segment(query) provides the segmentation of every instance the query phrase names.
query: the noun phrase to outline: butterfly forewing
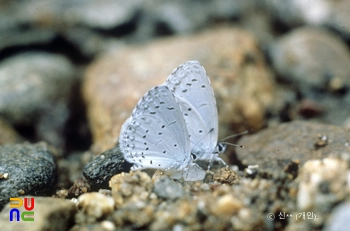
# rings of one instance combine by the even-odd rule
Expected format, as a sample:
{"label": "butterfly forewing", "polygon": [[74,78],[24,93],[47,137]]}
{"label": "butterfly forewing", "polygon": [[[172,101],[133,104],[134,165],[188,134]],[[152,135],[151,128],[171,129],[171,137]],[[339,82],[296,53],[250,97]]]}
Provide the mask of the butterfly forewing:
{"label": "butterfly forewing", "polygon": [[196,61],[189,61],[175,69],[171,75],[167,79],[166,84],[173,93],[178,101],[188,128],[190,139],[192,153],[199,155],[199,158],[206,153],[213,153],[217,144],[218,134],[218,116],[215,97],[210,81],[204,69],[200,63]]}
{"label": "butterfly forewing", "polygon": [[165,85],[160,85],[150,90],[138,103],[133,112],[131,117],[126,121],[122,127],[119,139],[120,147],[124,154],[125,159],[134,164],[133,169],[154,168],[160,168],[164,169],[171,168],[182,168],[190,163],[190,145],[188,137],[189,136],[184,118],[177,102],[173,94]]}

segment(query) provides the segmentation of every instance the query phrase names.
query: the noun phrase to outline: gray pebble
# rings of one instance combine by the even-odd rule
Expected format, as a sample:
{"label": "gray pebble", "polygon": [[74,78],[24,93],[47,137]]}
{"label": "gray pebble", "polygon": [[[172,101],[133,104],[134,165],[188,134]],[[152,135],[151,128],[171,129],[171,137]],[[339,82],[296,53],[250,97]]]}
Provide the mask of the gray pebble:
{"label": "gray pebble", "polygon": [[[301,116],[308,118],[316,116],[319,122],[343,126],[345,122],[349,117],[350,111],[349,107],[344,107],[344,105],[348,105],[350,101],[350,95],[349,91],[350,87],[350,53],[346,43],[339,38],[336,34],[326,30],[304,27],[295,30],[283,36],[278,42],[274,44],[271,50],[273,65],[277,72],[279,77],[291,85],[298,89],[302,100],[295,110],[295,113],[290,113],[290,117],[295,117],[297,113]],[[299,118],[293,118],[294,120]]]}
{"label": "gray pebble", "polygon": [[129,172],[132,165],[125,160],[123,155],[120,151],[118,146],[105,152],[97,156],[91,161],[85,165],[83,172],[84,176],[88,181],[92,189],[93,190],[103,188],[109,188],[108,184],[111,177],[119,173],[124,172]]}
{"label": "gray pebble", "polygon": [[179,183],[175,182],[168,177],[166,176],[165,176],[156,180],[154,184],[154,191],[159,197],[167,199],[174,199],[182,197],[184,193],[183,190],[182,186]]}
{"label": "gray pebble", "polygon": [[7,177],[0,179],[0,210],[5,204],[9,202],[9,198],[13,197],[17,197],[25,195],[42,195],[51,190],[54,185],[56,179],[55,172],[56,167],[51,153],[45,143],[32,144],[26,143],[21,144],[11,145],[4,145],[0,146],[0,174],[6,174]]}
{"label": "gray pebble", "polygon": [[[350,134],[345,128],[336,126],[306,121],[293,121],[288,123],[284,123],[277,126],[272,126],[256,134],[243,136],[240,140],[238,144],[246,147],[237,149],[237,158],[245,165],[259,165],[259,174],[263,172],[269,172],[269,174],[280,174],[281,172],[286,172],[295,176],[298,174],[298,165],[302,166],[308,160],[328,157],[333,153],[348,153],[346,144],[350,138]],[[329,138],[327,145],[321,145],[319,134],[325,135]]]}
{"label": "gray pebble", "polygon": [[308,27],[297,29],[288,34],[284,35],[274,46],[272,50],[272,56],[273,64],[281,77],[295,85],[305,94],[322,89],[329,89],[334,91],[338,88],[348,88],[350,85],[350,80],[348,77],[350,74],[350,56],[349,51],[345,43],[338,37],[329,31],[316,29]]}
{"label": "gray pebble", "polygon": [[63,139],[62,137],[64,126],[69,117],[68,102],[71,89],[75,81],[74,74],[74,69],[71,63],[63,56],[40,52],[33,52],[29,53],[23,53],[7,59],[0,63],[0,114],[11,123],[15,125],[32,127],[35,132],[37,140],[43,140],[59,147],[63,147]]}

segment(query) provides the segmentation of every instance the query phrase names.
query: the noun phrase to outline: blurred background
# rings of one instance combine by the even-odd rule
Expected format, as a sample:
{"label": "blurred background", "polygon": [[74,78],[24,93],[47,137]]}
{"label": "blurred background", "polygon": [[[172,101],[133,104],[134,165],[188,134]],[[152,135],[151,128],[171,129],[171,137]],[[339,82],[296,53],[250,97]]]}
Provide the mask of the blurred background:
{"label": "blurred background", "polygon": [[[3,143],[15,143],[21,141],[45,141],[57,148],[62,157],[68,157],[71,153],[84,151],[93,146],[96,154],[115,146],[121,124],[127,118],[138,99],[154,84],[163,82],[173,69],[183,62],[192,59],[198,59],[206,69],[212,81],[218,103],[222,136],[248,129],[258,130],[270,125],[297,119],[310,120],[350,127],[350,55],[349,51],[350,31],[350,1],[334,0],[244,0],[194,0],[167,1],[145,0],[124,1],[120,0],[66,0],[58,1],[12,0],[0,2],[0,129]],[[158,80],[150,80],[149,75],[160,76]],[[184,55],[183,50],[197,49]],[[224,59],[225,53],[230,52],[230,59]],[[241,97],[246,100],[231,102]],[[245,79],[241,80],[237,77],[245,75]],[[202,47],[207,53],[201,54]],[[225,91],[226,85],[231,91]]]}

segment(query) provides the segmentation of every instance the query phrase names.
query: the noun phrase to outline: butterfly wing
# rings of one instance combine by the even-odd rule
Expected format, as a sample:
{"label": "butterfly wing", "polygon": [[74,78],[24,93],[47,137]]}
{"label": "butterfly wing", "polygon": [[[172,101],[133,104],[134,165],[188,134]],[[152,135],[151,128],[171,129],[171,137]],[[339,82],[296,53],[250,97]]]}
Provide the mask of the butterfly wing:
{"label": "butterfly wing", "polygon": [[173,93],[178,101],[184,117],[190,137],[191,149],[193,154],[197,155],[198,158],[203,158],[207,154],[212,155],[216,148],[218,137],[218,116],[215,97],[210,81],[202,65],[197,61],[190,61],[181,65],[176,69],[173,72],[167,79],[166,84]]}
{"label": "butterfly wing", "polygon": [[160,85],[150,90],[146,94],[138,103],[129,119],[125,121],[121,129],[119,140],[120,148],[124,155],[125,159],[129,162],[134,164],[133,169],[157,168],[166,169],[173,168],[182,169],[190,163],[190,149],[189,136],[184,118],[177,102],[171,91],[164,85]]}

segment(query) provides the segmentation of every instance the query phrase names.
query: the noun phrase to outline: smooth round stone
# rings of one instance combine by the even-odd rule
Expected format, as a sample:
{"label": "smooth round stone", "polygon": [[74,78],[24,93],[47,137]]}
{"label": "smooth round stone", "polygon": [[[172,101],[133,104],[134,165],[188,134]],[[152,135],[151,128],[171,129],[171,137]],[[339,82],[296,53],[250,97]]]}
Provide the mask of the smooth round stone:
{"label": "smooth round stone", "polygon": [[21,144],[11,145],[9,144],[0,146],[0,174],[7,177],[0,178],[0,211],[6,203],[8,203],[11,197],[17,197],[27,195],[44,195],[52,189],[55,183],[56,177],[56,166],[53,159],[52,152],[50,151],[45,143],[29,144],[31,143],[25,143]]}

